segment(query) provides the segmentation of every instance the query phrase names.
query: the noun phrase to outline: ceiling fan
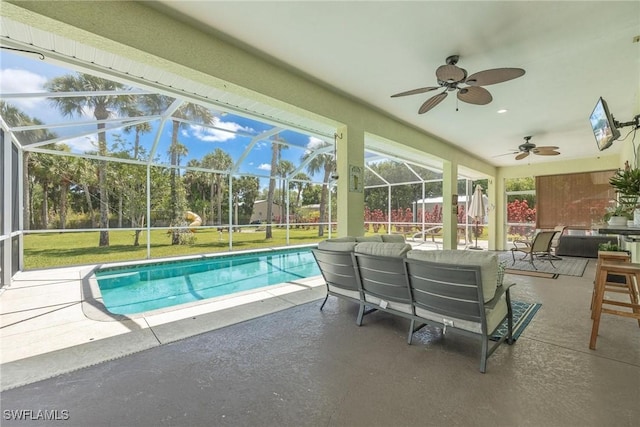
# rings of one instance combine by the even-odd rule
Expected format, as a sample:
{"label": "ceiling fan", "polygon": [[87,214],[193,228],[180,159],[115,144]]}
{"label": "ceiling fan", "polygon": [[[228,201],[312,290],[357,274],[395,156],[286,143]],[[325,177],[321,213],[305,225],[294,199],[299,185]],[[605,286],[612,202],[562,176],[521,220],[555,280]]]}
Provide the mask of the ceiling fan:
{"label": "ceiling fan", "polygon": [[529,156],[530,153],[543,156],[558,155],[561,153],[557,151],[560,148],[556,146],[542,146],[538,147],[534,144],[530,142],[531,136],[525,136],[524,138],[525,142],[518,147],[518,151],[508,154],[517,154],[514,160],[521,160]]}
{"label": "ceiling fan", "polygon": [[[425,113],[434,107],[447,97],[449,91],[457,90],[457,98],[461,101],[472,104],[481,105],[486,105],[492,101],[492,95],[483,86],[500,83],[520,77],[525,74],[525,70],[518,68],[500,68],[481,71],[468,76],[466,70],[456,65],[459,59],[459,55],[451,55],[446,60],[446,65],[442,65],[436,69],[436,73],[437,81],[439,86],[424,87],[403,92],[392,95],[391,97],[398,97],[423,93],[443,88],[444,91],[426,100],[421,106],[418,111],[419,115]],[[467,86],[460,86],[465,83]]]}

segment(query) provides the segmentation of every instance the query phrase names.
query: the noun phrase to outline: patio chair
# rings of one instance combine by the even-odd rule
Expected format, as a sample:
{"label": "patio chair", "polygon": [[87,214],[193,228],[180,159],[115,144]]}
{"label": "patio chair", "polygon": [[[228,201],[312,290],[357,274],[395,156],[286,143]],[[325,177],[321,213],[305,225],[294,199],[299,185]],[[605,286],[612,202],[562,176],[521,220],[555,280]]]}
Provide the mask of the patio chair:
{"label": "patio chair", "polygon": [[541,260],[548,260],[553,267],[556,268],[552,261],[553,261],[553,255],[551,254],[553,238],[560,232],[553,230],[551,231],[540,231],[530,243],[527,241],[516,240],[513,242],[514,246],[511,250],[513,261],[512,265],[516,263],[515,252],[522,252],[525,254],[520,260],[524,260],[528,259],[533,268],[537,270],[534,262],[534,258],[537,258]]}
{"label": "patio chair", "polygon": [[557,232],[556,234],[553,238],[551,244],[551,250],[552,254],[550,256],[551,259],[555,260],[559,260],[563,259],[561,258],[556,254],[559,243],[560,238],[564,232],[567,228],[567,226],[556,226],[553,230]]}

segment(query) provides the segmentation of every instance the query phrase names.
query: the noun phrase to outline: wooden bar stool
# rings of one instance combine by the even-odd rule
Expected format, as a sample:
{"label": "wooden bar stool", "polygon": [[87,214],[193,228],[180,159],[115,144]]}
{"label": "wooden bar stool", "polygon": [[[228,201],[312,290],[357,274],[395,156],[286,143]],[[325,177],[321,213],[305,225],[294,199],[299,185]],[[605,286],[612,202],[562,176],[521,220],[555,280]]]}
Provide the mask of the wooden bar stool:
{"label": "wooden bar stool", "polygon": [[[598,271],[596,275],[596,290],[594,303],[592,312],[593,322],[589,348],[595,351],[601,314],[604,313],[637,319],[640,327],[640,301],[638,297],[638,284],[640,284],[640,264],[635,263],[603,262],[598,265]],[[618,275],[627,277],[629,286],[628,291],[631,302],[624,302],[605,298],[605,292],[610,291],[607,287],[607,277],[610,275]],[[616,309],[603,307],[606,305],[616,307]],[[623,311],[618,308],[626,308],[631,311]]]}
{"label": "wooden bar stool", "polygon": [[[593,305],[595,300],[596,290],[596,286],[598,279],[598,275],[600,271],[600,264],[604,262],[614,262],[631,263],[631,257],[628,252],[618,251],[599,251],[596,269],[596,277],[595,277],[590,308],[592,311],[592,319],[594,318]],[[632,275],[628,274],[623,275],[607,275],[605,284],[606,288],[606,291],[622,293],[627,293],[631,296],[636,294],[632,279]]]}

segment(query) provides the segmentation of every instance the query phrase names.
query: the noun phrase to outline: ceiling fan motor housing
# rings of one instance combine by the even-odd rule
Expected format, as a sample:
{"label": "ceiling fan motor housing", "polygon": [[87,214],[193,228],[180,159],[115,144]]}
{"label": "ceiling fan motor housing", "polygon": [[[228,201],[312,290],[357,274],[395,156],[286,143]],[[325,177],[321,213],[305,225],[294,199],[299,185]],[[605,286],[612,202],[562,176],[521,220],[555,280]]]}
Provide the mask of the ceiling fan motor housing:
{"label": "ceiling fan motor housing", "polygon": [[536,145],[527,141],[527,142],[522,144],[518,147],[521,152],[528,152],[531,150],[536,147]]}

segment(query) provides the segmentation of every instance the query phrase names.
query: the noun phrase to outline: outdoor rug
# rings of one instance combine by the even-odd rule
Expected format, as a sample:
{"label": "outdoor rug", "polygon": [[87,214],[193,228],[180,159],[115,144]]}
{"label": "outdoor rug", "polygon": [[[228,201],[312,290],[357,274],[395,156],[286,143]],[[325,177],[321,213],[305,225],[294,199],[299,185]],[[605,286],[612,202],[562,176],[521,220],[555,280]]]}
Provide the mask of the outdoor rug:
{"label": "outdoor rug", "polygon": [[[541,306],[541,303],[529,303],[511,300],[513,315],[513,339],[515,340],[519,337]],[[496,341],[507,332],[507,319],[503,323],[489,339]]]}
{"label": "outdoor rug", "polygon": [[519,259],[523,254],[516,253],[516,260],[514,265],[512,256],[510,251],[499,252],[500,262],[504,262],[506,267],[505,271],[506,273],[555,279],[560,275],[576,276],[580,277],[583,275],[589,260],[585,258],[567,257],[562,257],[562,260],[554,260],[555,269],[549,261],[541,260],[534,260],[537,270],[533,268],[528,260],[524,261]]}

